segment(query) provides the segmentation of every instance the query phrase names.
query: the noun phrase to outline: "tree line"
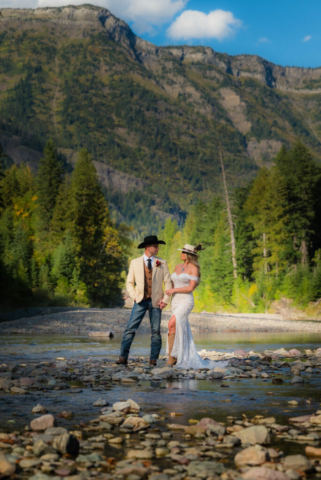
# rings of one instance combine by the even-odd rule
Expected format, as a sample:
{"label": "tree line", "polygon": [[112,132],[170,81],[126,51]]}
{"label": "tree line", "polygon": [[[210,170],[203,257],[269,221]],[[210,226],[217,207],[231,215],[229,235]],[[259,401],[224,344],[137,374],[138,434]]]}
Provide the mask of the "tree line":
{"label": "tree line", "polygon": [[[179,260],[178,248],[185,243],[194,244],[201,242],[206,249],[201,255],[200,260],[202,279],[200,286],[196,291],[196,305],[200,309],[234,308],[238,311],[263,311],[269,308],[273,301],[285,297],[292,299],[295,304],[305,306],[321,297],[321,167],[313,158],[307,148],[300,142],[289,149],[282,147],[275,159],[274,165],[271,169],[261,168],[255,179],[246,186],[236,189],[232,196],[231,217],[229,218],[226,199],[216,195],[209,203],[199,202],[188,215],[183,229],[179,230],[175,221],[168,220],[165,226],[160,232],[167,244],[161,254],[168,258],[172,269]],[[234,266],[231,231],[231,221],[232,217],[235,252]]]}
{"label": "tree line", "polygon": [[[80,149],[74,171],[70,174],[65,172],[54,143],[50,139],[47,143],[36,176],[27,165],[15,166],[0,172],[0,269],[1,307],[7,309],[37,304],[102,305],[110,305],[119,299],[123,282],[122,273],[126,267],[126,260],[130,243],[128,236],[128,230],[124,225],[115,226],[110,217],[107,203],[102,192],[92,158],[86,149]],[[0,157],[5,157],[0,145]]]}

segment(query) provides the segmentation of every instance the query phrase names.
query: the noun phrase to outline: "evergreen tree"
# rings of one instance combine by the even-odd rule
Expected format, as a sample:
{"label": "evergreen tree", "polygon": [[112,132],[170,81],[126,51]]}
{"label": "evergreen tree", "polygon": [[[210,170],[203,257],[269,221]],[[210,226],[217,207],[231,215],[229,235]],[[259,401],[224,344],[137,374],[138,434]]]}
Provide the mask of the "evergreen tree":
{"label": "evergreen tree", "polygon": [[63,168],[58,156],[55,146],[52,140],[49,140],[44,150],[44,157],[40,160],[39,165],[38,174],[36,180],[37,188],[38,206],[39,228],[40,232],[44,236],[48,235],[50,231],[51,223],[55,208],[60,185],[61,185],[63,176]]}
{"label": "evergreen tree", "polygon": [[321,169],[316,164],[307,148],[302,143],[298,142],[291,150],[286,150],[283,146],[276,158],[276,167],[283,178],[287,188],[287,198],[289,218],[288,230],[292,237],[292,247],[288,252],[290,259],[294,264],[298,258],[303,265],[307,265],[309,258],[310,242],[315,230],[314,225],[316,200],[314,194],[316,182],[320,179]]}

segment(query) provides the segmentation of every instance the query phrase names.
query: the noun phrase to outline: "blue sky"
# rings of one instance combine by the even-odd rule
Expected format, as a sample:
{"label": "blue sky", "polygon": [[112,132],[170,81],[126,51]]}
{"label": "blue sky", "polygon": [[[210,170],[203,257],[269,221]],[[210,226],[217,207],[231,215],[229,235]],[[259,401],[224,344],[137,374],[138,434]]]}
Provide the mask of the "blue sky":
{"label": "blue sky", "polygon": [[142,37],[159,45],[178,44],[185,43],[193,45],[210,45],[214,50],[234,55],[241,54],[256,54],[274,63],[285,66],[321,67],[321,0],[281,0],[277,1],[255,0],[226,0],[222,1],[206,0],[190,0],[184,9],[208,13],[217,9],[232,12],[235,18],[240,20],[243,24],[236,27],[233,34],[222,39],[210,38],[197,39],[193,38],[184,42],[178,39],[169,39],[166,33],[168,26],[160,29],[159,33],[153,37],[145,33]]}
{"label": "blue sky", "polygon": [[[256,54],[274,63],[285,66],[321,67],[321,0],[223,0],[94,0],[93,4],[107,8],[114,14],[128,22],[136,34],[157,45],[178,45],[182,44],[211,46],[215,51],[231,54]],[[0,0],[0,8],[12,7],[33,8],[47,6],[79,5],[89,1],[79,0]]]}

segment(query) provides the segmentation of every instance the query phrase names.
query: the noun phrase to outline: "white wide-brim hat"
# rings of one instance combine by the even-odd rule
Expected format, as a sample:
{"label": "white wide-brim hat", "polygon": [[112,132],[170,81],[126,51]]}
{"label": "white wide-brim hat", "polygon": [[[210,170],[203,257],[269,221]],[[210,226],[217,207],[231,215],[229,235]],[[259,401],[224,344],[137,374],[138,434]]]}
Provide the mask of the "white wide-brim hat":
{"label": "white wide-brim hat", "polygon": [[177,249],[183,252],[184,253],[186,253],[194,255],[198,257],[198,254],[196,253],[195,246],[187,244],[185,244],[183,248],[184,249]]}

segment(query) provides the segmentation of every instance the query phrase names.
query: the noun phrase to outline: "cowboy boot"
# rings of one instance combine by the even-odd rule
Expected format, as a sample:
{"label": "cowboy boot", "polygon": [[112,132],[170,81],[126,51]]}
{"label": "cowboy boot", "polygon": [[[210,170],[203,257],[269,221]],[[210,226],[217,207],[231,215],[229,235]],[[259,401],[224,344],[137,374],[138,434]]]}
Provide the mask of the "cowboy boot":
{"label": "cowboy boot", "polygon": [[176,358],[171,356],[171,354],[173,347],[175,339],[175,333],[173,334],[168,334],[168,340],[169,352],[169,356],[167,364],[168,365],[172,366],[176,364],[177,363],[177,359]]}

